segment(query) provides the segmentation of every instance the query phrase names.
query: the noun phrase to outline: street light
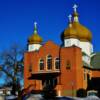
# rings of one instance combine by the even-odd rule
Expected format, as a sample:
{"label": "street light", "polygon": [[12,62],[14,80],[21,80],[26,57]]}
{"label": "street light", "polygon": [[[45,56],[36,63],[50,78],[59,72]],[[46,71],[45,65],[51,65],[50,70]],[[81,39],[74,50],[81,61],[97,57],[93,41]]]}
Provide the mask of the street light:
{"label": "street light", "polygon": [[74,82],[72,80],[71,84],[72,88],[72,98],[74,95]]}

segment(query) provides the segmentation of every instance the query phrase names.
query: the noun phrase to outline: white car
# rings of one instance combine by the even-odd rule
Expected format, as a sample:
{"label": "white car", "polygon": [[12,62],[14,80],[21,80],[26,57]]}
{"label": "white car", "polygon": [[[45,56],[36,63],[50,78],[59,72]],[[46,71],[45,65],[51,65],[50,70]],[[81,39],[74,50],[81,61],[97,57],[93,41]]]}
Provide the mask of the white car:
{"label": "white car", "polygon": [[88,96],[83,100],[100,100],[100,98],[96,96]]}
{"label": "white car", "polygon": [[6,95],[5,100],[17,100],[17,96],[11,95],[7,96]]}

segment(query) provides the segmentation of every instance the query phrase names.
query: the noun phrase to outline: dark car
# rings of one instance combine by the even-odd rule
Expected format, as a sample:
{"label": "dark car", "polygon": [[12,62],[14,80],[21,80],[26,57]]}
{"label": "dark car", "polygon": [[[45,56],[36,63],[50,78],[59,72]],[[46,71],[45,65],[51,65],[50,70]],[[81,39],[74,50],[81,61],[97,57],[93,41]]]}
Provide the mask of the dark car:
{"label": "dark car", "polygon": [[75,100],[73,98],[69,97],[56,97],[56,99],[54,100]]}

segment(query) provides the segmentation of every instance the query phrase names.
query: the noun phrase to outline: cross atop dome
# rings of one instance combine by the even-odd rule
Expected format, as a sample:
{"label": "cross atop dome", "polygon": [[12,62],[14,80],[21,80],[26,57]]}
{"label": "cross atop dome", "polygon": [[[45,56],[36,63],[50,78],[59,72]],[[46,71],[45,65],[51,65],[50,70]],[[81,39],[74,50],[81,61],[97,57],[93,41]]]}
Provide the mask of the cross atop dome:
{"label": "cross atop dome", "polygon": [[72,15],[71,14],[67,17],[69,18],[69,22],[72,22]]}
{"label": "cross atop dome", "polygon": [[73,7],[75,13],[76,11],[77,13],[77,9],[78,7],[75,3]]}
{"label": "cross atop dome", "polygon": [[34,27],[37,27],[37,22],[34,22]]}
{"label": "cross atop dome", "polygon": [[34,22],[34,32],[36,35],[37,31],[37,22]]}
{"label": "cross atop dome", "polygon": [[72,17],[71,13],[68,17],[69,21],[69,27],[72,27]]}
{"label": "cross atop dome", "polygon": [[73,15],[74,21],[75,22],[79,22],[78,18],[77,7],[78,7],[75,3],[73,7],[74,11]]}

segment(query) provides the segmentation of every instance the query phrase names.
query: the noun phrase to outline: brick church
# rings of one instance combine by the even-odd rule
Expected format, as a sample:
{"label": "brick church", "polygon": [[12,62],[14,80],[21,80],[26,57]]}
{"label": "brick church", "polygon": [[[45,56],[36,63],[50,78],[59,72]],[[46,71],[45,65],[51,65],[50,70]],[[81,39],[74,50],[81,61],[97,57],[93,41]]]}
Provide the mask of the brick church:
{"label": "brick church", "polygon": [[[100,85],[100,61],[99,63],[100,57],[100,53],[94,53],[93,51],[92,38],[92,34],[89,29],[82,25],[79,21],[79,15],[77,11],[77,5],[74,5],[73,10],[74,8],[72,15],[69,15],[69,21],[68,25],[62,33],[61,36],[63,41],[62,45],[58,45],[56,44],[52,41],[47,41],[47,42],[43,44],[42,42],[43,42],[42,38],[39,36],[37,27],[37,23],[34,23],[34,31],[32,35],[32,36],[29,37],[28,42],[28,49],[25,53],[24,58],[24,88],[26,88],[31,87],[28,89],[33,90],[39,92],[43,91],[46,87],[51,87],[49,88],[55,90],[57,95],[60,96],[76,96],[76,94],[79,89],[83,89],[87,90],[88,89],[92,89],[96,90],[100,88],[99,83]],[[94,86],[95,84],[95,88]]]}

